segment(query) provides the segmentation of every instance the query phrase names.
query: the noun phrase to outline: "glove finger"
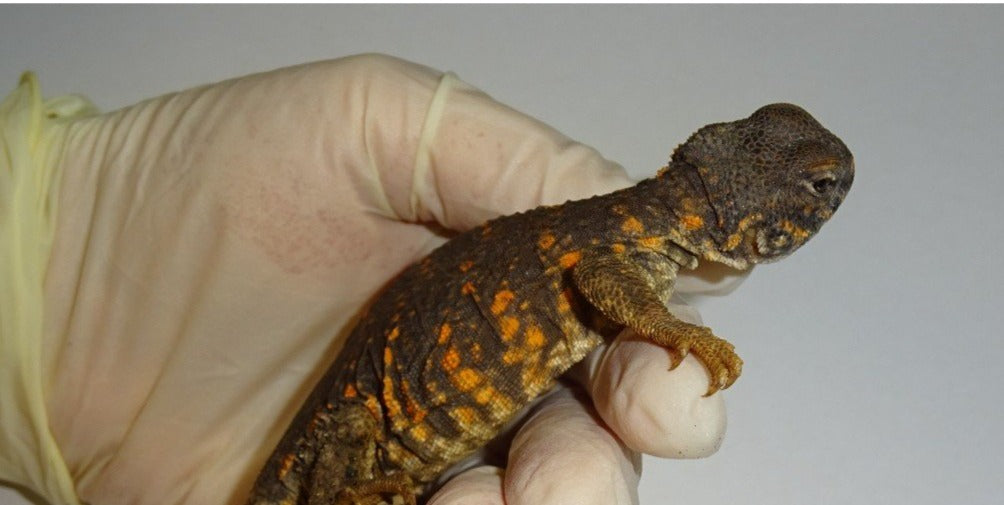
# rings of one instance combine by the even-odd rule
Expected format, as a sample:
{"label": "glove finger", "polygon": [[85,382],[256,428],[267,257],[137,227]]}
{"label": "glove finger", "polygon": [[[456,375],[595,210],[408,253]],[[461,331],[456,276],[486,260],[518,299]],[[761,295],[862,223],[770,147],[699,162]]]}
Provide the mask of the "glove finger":
{"label": "glove finger", "polygon": [[588,405],[588,399],[578,399],[571,390],[563,389],[546,398],[516,435],[510,449],[508,466],[504,481],[506,505],[545,505],[574,503],[582,505],[624,505],[637,503],[637,486],[641,468],[640,455],[625,448],[615,436],[607,430]]}
{"label": "glove finger", "polygon": [[433,219],[451,229],[465,229],[500,215],[610,192],[628,186],[631,182],[620,166],[604,158],[594,149],[571,140],[547,125],[498,102],[447,73],[441,80],[427,118],[416,160],[412,199],[413,209],[419,219]]}
{"label": "glove finger", "polygon": [[502,481],[503,483],[503,473],[501,469],[491,466],[479,466],[465,471],[454,477],[434,494],[427,505],[504,505]]}
{"label": "glove finger", "polygon": [[[720,446],[726,430],[726,413],[722,394],[705,397],[709,381],[708,373],[700,361],[689,354],[676,369],[669,371],[670,358],[668,351],[626,330],[608,348],[595,351],[577,371],[581,382],[585,385],[601,418],[629,449],[656,456],[671,458],[697,458],[712,455]],[[679,318],[695,323],[701,323],[697,312],[687,306],[676,305],[670,308]]]}
{"label": "glove finger", "polygon": [[281,80],[270,74],[258,76],[253,83],[267,98],[279,94],[299,98],[277,113],[261,112],[268,120],[243,121],[255,125],[257,137],[291,137],[302,145],[270,144],[268,149],[282,149],[280,160],[312,156],[339,181],[324,188],[350,187],[363,207],[378,215],[410,222],[436,222],[449,229],[467,229],[499,215],[609,192],[632,184],[621,167],[603,158],[593,149],[573,141],[543,123],[502,104],[450,74],[389,56],[368,54],[282,70]]}

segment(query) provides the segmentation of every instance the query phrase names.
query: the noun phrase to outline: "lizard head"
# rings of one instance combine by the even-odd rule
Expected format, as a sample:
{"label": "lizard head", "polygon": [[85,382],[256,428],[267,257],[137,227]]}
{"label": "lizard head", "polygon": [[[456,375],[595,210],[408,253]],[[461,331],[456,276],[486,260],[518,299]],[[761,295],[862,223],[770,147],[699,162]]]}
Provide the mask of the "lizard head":
{"label": "lizard head", "polygon": [[842,202],[853,181],[854,167],[852,155],[842,141],[827,130],[802,108],[789,104],[772,104],[760,108],[749,117],[734,122],[711,124],[700,129],[675,151],[670,165],[664,170],[682,174],[699,196],[687,204],[707,226],[702,230],[704,240],[691,240],[703,258],[740,268],[781,258],[793,252],[815,234]]}

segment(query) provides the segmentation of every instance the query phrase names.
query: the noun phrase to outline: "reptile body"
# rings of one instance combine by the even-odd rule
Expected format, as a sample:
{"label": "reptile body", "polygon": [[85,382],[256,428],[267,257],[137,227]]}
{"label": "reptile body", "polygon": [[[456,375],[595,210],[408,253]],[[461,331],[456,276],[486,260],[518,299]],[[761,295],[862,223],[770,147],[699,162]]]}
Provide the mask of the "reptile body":
{"label": "reptile body", "polygon": [[627,326],[670,351],[670,367],[675,367],[688,352],[698,356],[710,372],[709,395],[734,383],[743,365],[730,344],[706,329],[676,319],[666,308],[678,270],[695,268],[702,259],[740,268],[784,257],[809,239],[840,205],[853,180],[853,160],[848,148],[800,107],[775,103],[742,120],[705,126],[676,150],[669,164],[654,177],[617,192],[495,219],[450,240],[394,279],[361,318],[337,358],[302,407],[259,476],[248,504],[372,505],[398,497],[409,504],[444,470],[484,445],[523,408],[554,385],[555,379],[608,337]]}

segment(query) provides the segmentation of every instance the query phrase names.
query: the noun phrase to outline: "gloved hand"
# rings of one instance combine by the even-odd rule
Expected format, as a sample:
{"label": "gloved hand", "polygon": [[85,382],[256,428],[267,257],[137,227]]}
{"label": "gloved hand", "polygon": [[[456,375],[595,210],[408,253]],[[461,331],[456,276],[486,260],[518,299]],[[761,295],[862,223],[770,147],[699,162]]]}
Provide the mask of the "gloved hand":
{"label": "gloved hand", "polygon": [[[543,124],[500,104],[450,75],[388,57],[368,55],[283,69],[169,95],[67,125],[53,243],[44,288],[45,318],[42,367],[50,425],[82,500],[95,504],[240,504],[283,430],[351,328],[354,314],[396,273],[444,241],[429,223],[461,231],[498,215],[608,192],[631,184],[621,168]],[[604,422],[595,416],[587,398],[566,391],[548,397],[516,435],[504,474],[484,467],[466,471],[444,486],[433,500],[436,505],[494,503],[506,503],[636,503],[641,451],[666,457],[700,457],[718,449],[726,417],[720,394],[704,399],[708,376],[692,356],[671,373],[666,350],[624,336],[581,366],[578,374]]]}

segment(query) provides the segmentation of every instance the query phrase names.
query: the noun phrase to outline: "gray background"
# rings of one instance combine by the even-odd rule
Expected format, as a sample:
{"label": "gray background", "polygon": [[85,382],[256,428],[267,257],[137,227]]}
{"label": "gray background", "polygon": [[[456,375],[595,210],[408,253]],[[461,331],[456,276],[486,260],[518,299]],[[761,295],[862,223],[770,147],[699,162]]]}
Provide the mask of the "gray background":
{"label": "gray background", "polygon": [[[779,100],[802,104],[849,145],[856,157],[857,177],[849,198],[820,236],[789,260],[758,269],[732,296],[700,301],[706,322],[735,343],[747,364],[743,378],[727,394],[731,427],[721,452],[701,462],[645,459],[640,502],[709,504],[996,503],[1004,451],[1004,372],[1002,271],[998,256],[1004,244],[1002,214],[1004,119],[1004,11],[1001,7],[741,6],[567,7],[343,6],[321,7],[1,7],[0,15],[0,88],[11,89],[24,68],[38,71],[46,95],[83,92],[107,111],[167,91],[296,63],[376,50],[452,71],[505,102],[538,117],[625,165],[636,176],[648,175],[663,164],[673,146],[702,124],[745,116],[760,105]],[[0,496],[0,504],[18,502],[9,492]]]}

